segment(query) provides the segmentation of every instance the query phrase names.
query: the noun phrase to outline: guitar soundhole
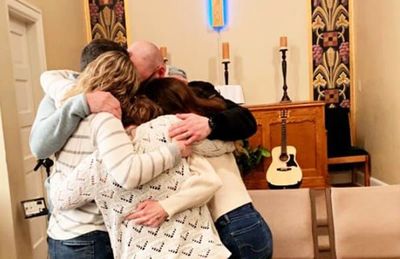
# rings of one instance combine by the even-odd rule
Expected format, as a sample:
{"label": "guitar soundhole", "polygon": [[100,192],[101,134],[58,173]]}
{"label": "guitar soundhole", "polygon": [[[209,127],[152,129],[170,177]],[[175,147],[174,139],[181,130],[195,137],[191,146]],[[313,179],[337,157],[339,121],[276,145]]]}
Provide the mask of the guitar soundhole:
{"label": "guitar soundhole", "polygon": [[284,162],[288,160],[288,158],[289,158],[287,153],[282,153],[279,158],[280,160]]}

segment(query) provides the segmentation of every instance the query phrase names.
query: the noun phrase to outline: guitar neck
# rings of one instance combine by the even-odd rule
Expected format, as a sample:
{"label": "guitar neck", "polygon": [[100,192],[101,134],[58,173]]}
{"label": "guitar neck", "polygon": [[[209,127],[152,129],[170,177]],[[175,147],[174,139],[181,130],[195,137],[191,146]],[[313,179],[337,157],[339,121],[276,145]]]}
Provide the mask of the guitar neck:
{"label": "guitar neck", "polygon": [[286,117],[284,117],[282,118],[281,127],[281,153],[283,154],[287,154],[287,146],[286,125]]}

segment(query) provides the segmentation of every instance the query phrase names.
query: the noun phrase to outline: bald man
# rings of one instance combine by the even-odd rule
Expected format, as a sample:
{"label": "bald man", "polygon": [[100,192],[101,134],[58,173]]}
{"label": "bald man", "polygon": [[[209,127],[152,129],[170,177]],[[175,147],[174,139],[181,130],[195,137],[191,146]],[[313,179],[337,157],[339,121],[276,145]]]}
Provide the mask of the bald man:
{"label": "bald man", "polygon": [[163,58],[159,49],[156,45],[150,42],[144,41],[137,41],[128,47],[128,51],[130,54],[131,60],[134,64],[136,68],[139,75],[141,81],[151,80],[153,78],[164,77],[166,73],[166,66],[163,60]]}
{"label": "bald man", "polygon": [[[178,117],[184,121],[170,128],[170,136],[178,140],[186,140],[186,144],[189,145],[195,141],[199,141],[208,138],[212,139],[231,140],[245,139],[255,133],[256,129],[256,124],[253,115],[245,108],[223,98],[214,88],[211,84],[202,84],[209,87],[202,92],[205,98],[218,96],[226,101],[227,110],[214,115],[209,118],[192,113],[186,114],[179,114]],[[173,68],[168,71],[160,51],[156,45],[147,41],[137,41],[128,47],[128,51],[131,55],[131,59],[137,69],[143,88],[148,81],[154,78],[169,76],[176,76],[181,79],[186,80],[184,71],[177,75],[171,73],[177,69]],[[199,84],[189,84],[192,88],[194,85],[198,86]]]}

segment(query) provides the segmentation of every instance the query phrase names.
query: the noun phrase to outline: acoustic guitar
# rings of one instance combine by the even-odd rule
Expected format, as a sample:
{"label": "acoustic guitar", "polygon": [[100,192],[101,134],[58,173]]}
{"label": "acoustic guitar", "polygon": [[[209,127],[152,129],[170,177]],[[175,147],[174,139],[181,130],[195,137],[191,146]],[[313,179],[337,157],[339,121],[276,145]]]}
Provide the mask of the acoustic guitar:
{"label": "acoustic guitar", "polygon": [[297,188],[300,186],[302,179],[302,172],[296,160],[296,148],[293,146],[287,146],[287,136],[286,132],[287,116],[287,110],[281,110],[281,146],[274,147],[272,150],[272,162],[267,171],[266,177],[268,185],[272,189],[276,189]]}

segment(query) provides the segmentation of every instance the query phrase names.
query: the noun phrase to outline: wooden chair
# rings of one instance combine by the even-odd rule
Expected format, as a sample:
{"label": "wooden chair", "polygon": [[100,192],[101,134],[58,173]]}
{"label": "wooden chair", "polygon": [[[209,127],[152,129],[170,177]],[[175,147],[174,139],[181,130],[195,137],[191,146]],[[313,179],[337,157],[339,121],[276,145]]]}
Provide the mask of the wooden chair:
{"label": "wooden chair", "polygon": [[317,248],[317,259],[331,259],[335,258],[334,253],[333,227],[331,213],[329,213],[329,204],[327,192],[329,189],[312,189],[310,190],[313,213],[314,232],[316,237]]}
{"label": "wooden chair", "polygon": [[361,148],[352,146],[351,143],[351,138],[349,116],[349,110],[344,108],[325,108],[325,122],[327,131],[328,149],[328,169],[332,170],[334,168],[342,168],[351,169],[352,175],[352,184],[355,184],[357,178],[356,175],[356,169],[361,167],[364,173],[364,186],[370,186],[370,157],[367,151]]}
{"label": "wooden chair", "polygon": [[328,205],[332,220],[333,229],[335,258],[341,259],[348,258],[400,258],[400,189],[400,185],[393,185],[391,186],[357,187],[343,188],[331,188],[328,195],[330,203]]}
{"label": "wooden chair", "polygon": [[370,163],[369,154],[364,154],[366,155],[355,155],[336,157],[332,157],[328,158],[328,166],[331,165],[355,165],[357,166],[353,168],[352,169],[352,184],[355,184],[357,179],[356,172],[355,168],[360,168],[356,165],[362,165],[362,167],[364,174],[364,186],[370,186]]}

